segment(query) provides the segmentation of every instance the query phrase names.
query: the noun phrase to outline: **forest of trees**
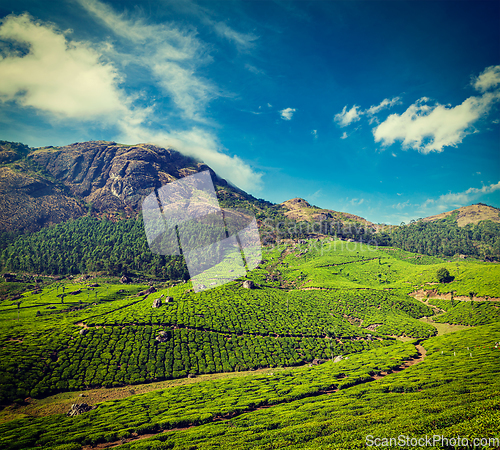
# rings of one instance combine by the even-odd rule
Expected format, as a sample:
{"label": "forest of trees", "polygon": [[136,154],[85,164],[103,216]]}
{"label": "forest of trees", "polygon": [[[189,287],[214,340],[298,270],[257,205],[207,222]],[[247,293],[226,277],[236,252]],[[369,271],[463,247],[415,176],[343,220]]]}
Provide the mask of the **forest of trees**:
{"label": "forest of trees", "polygon": [[395,229],[391,234],[391,245],[407,251],[435,256],[450,256],[461,254],[487,259],[500,258],[500,224],[489,220],[480,222],[476,224],[469,224],[461,228],[452,220],[444,219],[432,222],[418,221]]}
{"label": "forest of trees", "polygon": [[[91,272],[105,272],[111,275],[138,274],[173,280],[188,279],[189,275],[183,256],[164,256],[153,253],[147,243],[142,215],[135,218],[114,221],[89,217],[83,217],[43,229],[36,233],[20,235],[5,233],[0,234],[0,270],[5,271],[17,271],[41,274],[75,274]],[[433,222],[418,221],[405,226],[398,227],[391,232],[373,233],[360,224],[325,221],[315,223],[294,221],[284,218],[281,211],[273,205],[263,201],[254,211],[262,219],[265,212],[273,212],[270,219],[260,220],[261,240],[265,246],[286,238],[303,239],[314,233],[320,233],[382,246],[389,245],[408,251],[433,256],[450,256],[462,254],[485,259],[500,259],[500,225],[490,221],[483,221],[478,224],[458,228],[457,223],[447,219]],[[243,206],[238,202],[232,206]]]}
{"label": "forest of trees", "polygon": [[[20,236],[3,250],[0,260],[1,267],[8,270],[44,274],[74,274],[100,271],[104,271],[112,275],[118,275],[130,273],[143,273],[166,279],[188,279],[189,275],[182,256],[163,256],[152,253],[148,246],[141,214],[135,219],[119,220],[115,222],[105,219],[100,220],[96,218],[84,217],[42,229],[39,232]],[[3,236],[0,241],[5,246],[7,236]]]}

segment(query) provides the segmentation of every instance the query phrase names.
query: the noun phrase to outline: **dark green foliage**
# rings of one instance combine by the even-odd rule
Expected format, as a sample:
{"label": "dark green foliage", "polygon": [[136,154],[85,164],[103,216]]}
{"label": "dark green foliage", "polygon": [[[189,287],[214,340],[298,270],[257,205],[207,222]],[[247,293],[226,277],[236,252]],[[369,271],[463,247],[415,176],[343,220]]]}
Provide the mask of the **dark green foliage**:
{"label": "dark green foliage", "polygon": [[452,280],[451,279],[450,274],[447,268],[442,267],[438,269],[436,274],[437,276],[438,281],[441,283],[445,283]]}
{"label": "dark green foliage", "polygon": [[153,254],[148,246],[141,215],[136,219],[121,220],[114,222],[109,220],[86,217],[45,228],[36,233],[20,236],[3,251],[0,263],[5,270],[52,274],[74,274],[99,271],[105,271],[112,275],[120,275],[131,271],[147,273],[157,277],[176,280],[189,277],[182,257],[172,257]]}
{"label": "dark green foliage", "polygon": [[448,218],[431,222],[418,221],[408,225],[399,227],[391,233],[391,245],[398,247],[407,251],[435,256],[440,255],[450,256],[461,254],[484,258],[500,258],[500,224],[488,220],[482,221],[475,225],[469,224],[460,228],[453,219]]}

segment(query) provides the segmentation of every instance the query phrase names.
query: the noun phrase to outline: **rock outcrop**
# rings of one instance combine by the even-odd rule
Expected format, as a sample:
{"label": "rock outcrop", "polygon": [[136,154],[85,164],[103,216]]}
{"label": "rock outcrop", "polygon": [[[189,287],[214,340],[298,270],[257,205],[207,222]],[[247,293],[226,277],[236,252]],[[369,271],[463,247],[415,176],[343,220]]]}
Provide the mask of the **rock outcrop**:
{"label": "rock outcrop", "polygon": [[245,280],[242,285],[244,287],[242,288],[251,289],[255,289],[255,283],[251,280]]}
{"label": "rock outcrop", "polygon": [[77,416],[96,408],[96,406],[91,406],[85,403],[80,403],[82,404],[72,404],[69,411],[68,410],[67,416]]}
{"label": "rock outcrop", "polygon": [[163,294],[159,298],[157,298],[153,301],[152,308],[157,308],[161,307],[162,303]]}
{"label": "rock outcrop", "polygon": [[41,148],[30,154],[31,158],[46,169],[54,177],[66,185],[73,195],[91,204],[97,212],[121,211],[136,212],[140,209],[142,200],[152,189],[192,173],[208,169],[206,165],[189,158],[170,148],[162,148],[147,144],[131,146],[103,141],[92,141],[55,148]]}

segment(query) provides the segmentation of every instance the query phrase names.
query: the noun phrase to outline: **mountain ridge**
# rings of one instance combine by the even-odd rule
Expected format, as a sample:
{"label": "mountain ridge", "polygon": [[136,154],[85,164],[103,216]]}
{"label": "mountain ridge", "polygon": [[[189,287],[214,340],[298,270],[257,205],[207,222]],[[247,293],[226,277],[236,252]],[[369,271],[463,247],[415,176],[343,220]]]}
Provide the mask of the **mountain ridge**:
{"label": "mountain ridge", "polygon": [[[154,189],[187,175],[205,170],[210,170],[222,206],[242,206],[252,208],[261,223],[267,213],[274,217],[298,222],[331,220],[346,223],[358,223],[374,232],[383,231],[387,226],[374,223],[362,217],[350,213],[317,207],[300,198],[294,198],[278,204],[255,198],[220,177],[205,163],[184,155],[172,148],[164,148],[145,143],[132,145],[121,144],[111,141],[98,140],[70,144],[63,146],[51,146],[31,148],[23,144],[0,141],[0,227],[0,231],[36,231],[42,227],[87,215],[115,217],[131,217],[139,213],[142,199]],[[457,221],[458,227],[488,219],[500,224],[500,209],[479,203],[421,219],[424,223],[444,219]]]}

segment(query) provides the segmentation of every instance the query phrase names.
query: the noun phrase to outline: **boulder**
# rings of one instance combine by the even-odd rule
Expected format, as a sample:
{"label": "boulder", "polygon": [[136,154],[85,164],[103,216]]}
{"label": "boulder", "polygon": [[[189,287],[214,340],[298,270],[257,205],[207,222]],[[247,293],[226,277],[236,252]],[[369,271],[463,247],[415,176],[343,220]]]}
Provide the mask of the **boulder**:
{"label": "boulder", "polygon": [[161,342],[167,342],[168,340],[168,336],[166,332],[164,331],[160,331],[158,336],[156,337],[156,341]]}
{"label": "boulder", "polygon": [[79,333],[81,335],[86,335],[88,333],[88,329],[86,328],[84,328],[80,330]]}
{"label": "boulder", "polygon": [[139,292],[137,295],[137,296],[148,295],[152,293],[156,292],[156,288],[152,286],[147,289]]}
{"label": "boulder", "polygon": [[68,410],[67,416],[71,416],[70,417],[79,415],[89,411],[95,408],[95,406],[91,406],[85,403],[80,403],[82,404],[72,404],[69,411]]}
{"label": "boulder", "polygon": [[94,284],[89,284],[88,287],[99,287],[101,286],[97,283],[92,283]]}
{"label": "boulder", "polygon": [[340,356],[335,357],[334,362],[333,360],[334,363],[342,361],[344,359],[342,355],[338,355]]}
{"label": "boulder", "polygon": [[69,291],[69,295],[76,295],[81,293],[82,292],[79,288],[78,290],[70,292]]}
{"label": "boulder", "polygon": [[253,281],[251,280],[245,280],[243,283],[243,288],[250,289],[255,289],[255,285]]}
{"label": "boulder", "polygon": [[153,301],[152,308],[157,308],[161,307],[162,301],[161,302],[162,296],[158,298],[157,298]]}
{"label": "boulder", "polygon": [[165,300],[165,303],[168,303],[173,302],[174,298],[173,300],[173,297],[167,296]]}
{"label": "boulder", "polygon": [[130,283],[132,280],[126,276],[125,275],[121,277],[120,282],[124,284]]}

